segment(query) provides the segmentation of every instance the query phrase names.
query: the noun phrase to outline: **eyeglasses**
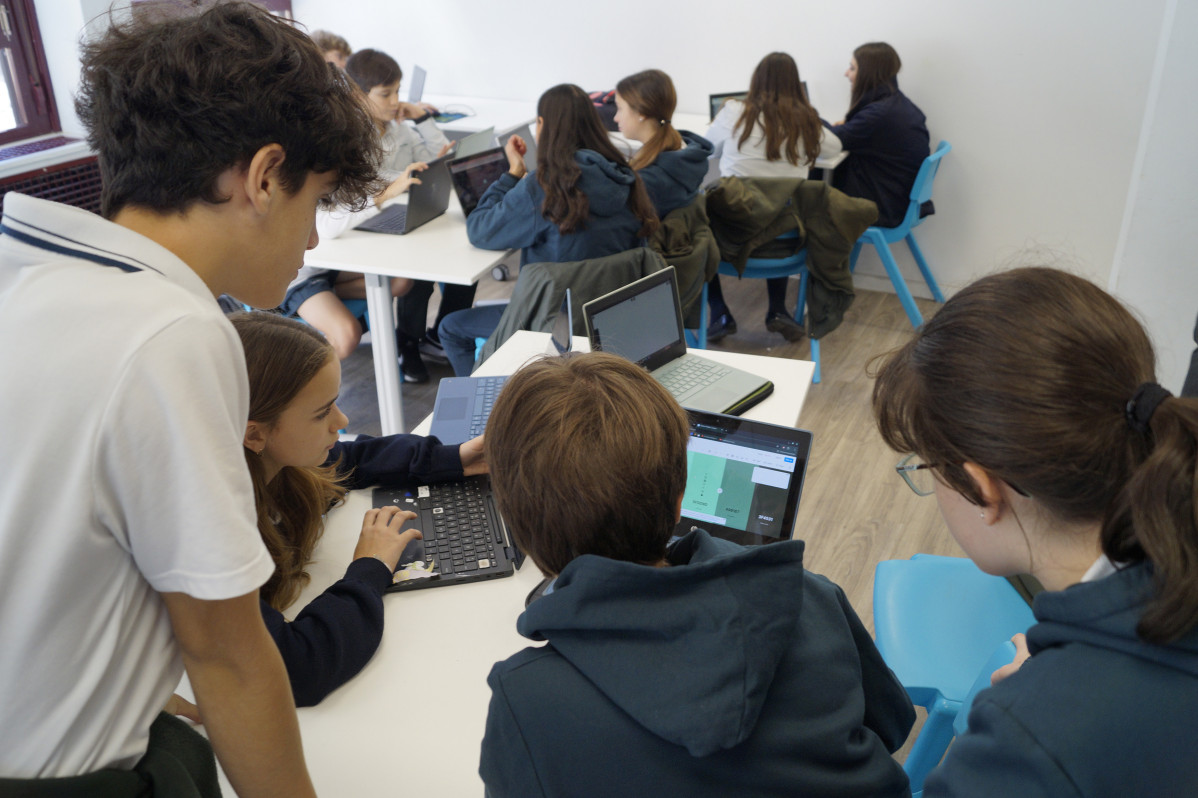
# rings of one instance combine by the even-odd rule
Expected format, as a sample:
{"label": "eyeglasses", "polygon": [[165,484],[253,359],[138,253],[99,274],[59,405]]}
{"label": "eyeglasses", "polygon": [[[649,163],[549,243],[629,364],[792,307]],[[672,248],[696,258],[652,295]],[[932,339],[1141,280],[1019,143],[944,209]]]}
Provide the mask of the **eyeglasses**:
{"label": "eyeglasses", "polygon": [[[910,454],[901,459],[894,469],[901,476],[914,493],[920,496],[932,495],[935,491],[935,477],[931,469],[940,468],[940,464],[923,462],[917,454]],[[1008,481],[1005,483],[1022,496],[1027,497],[1031,495],[1015,484]]]}
{"label": "eyeglasses", "polygon": [[938,464],[931,464],[924,462],[915,454],[910,454],[901,459],[895,467],[896,472],[900,475],[913,492],[919,496],[927,496],[934,493],[935,483],[935,477],[930,469],[936,468]]}

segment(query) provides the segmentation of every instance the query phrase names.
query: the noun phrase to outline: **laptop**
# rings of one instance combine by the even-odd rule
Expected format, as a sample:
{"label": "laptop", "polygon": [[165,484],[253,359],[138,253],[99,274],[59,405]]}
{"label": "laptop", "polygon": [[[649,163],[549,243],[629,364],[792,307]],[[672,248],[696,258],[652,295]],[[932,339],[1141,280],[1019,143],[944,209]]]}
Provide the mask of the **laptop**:
{"label": "laptop", "polygon": [[670,266],[583,305],[583,313],[591,350],[612,352],[640,364],[685,407],[696,410],[739,415],[773,392],[773,383],[759,376],[687,352],[675,270]]}
{"label": "laptop", "polygon": [[451,154],[455,158],[463,158],[480,153],[494,147],[494,128],[493,126],[469,135],[457,141]]}
{"label": "laptop", "polygon": [[447,164],[453,186],[464,214],[468,217],[475,208],[488,187],[509,171],[508,160],[502,148],[492,148],[473,155],[456,157]]}
{"label": "laptop", "polygon": [[416,513],[418,517],[406,526],[421,529],[423,540],[414,540],[404,551],[387,592],[397,592],[467,583],[511,576],[523,563],[523,556],[515,546],[496,508],[488,476],[482,475],[455,481],[406,489],[376,488],[373,492],[373,507],[395,506]]}
{"label": "laptop", "polygon": [[427,73],[425,69],[416,64],[413,69],[409,92],[408,102],[413,103],[417,103],[421,102],[423,94],[423,90]]}
{"label": "laptop", "polygon": [[409,188],[407,205],[396,204],[386,207],[377,215],[356,226],[357,230],[400,235],[408,233],[444,213],[448,207],[451,188],[446,159],[442,158],[430,162],[427,169],[417,174],[421,182]]}
{"label": "laptop", "polygon": [[696,528],[704,529],[714,536],[751,546],[791,539],[812,441],[812,434],[808,431],[718,414],[689,411],[690,433],[687,449],[688,476],[682,502],[681,517],[674,534],[681,536]]}
{"label": "laptop", "polygon": [[745,91],[713,94],[709,95],[710,118],[713,122],[726,101],[730,99],[734,99],[743,100],[749,92]]}
{"label": "laptop", "polygon": [[523,123],[500,132],[496,136],[498,146],[502,148],[506,146],[508,140],[514,135],[519,135],[525,143],[526,151],[523,157],[526,170],[530,172],[535,171],[537,152],[535,139],[529,123]]}
{"label": "laptop", "polygon": [[507,377],[503,376],[463,377],[443,378],[439,383],[430,426],[430,435],[437,437],[443,444],[456,445],[483,434],[491,409]]}

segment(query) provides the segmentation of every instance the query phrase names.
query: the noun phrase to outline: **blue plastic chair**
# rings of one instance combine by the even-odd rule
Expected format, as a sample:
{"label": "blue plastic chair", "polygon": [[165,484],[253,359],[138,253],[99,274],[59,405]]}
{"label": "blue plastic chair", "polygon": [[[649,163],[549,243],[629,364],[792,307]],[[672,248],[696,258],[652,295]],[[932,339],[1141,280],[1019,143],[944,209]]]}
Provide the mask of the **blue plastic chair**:
{"label": "blue plastic chair", "polygon": [[909,560],[882,561],[876,567],[873,602],[877,647],[913,701],[927,709],[928,716],[903,766],[917,795],[928,772],[938,764],[954,735],[953,725],[983,668],[998,646],[1017,633],[1026,631],[1035,621],[1030,606],[1004,578],[986,575],[970,559],[917,554]]}
{"label": "blue plastic chair", "polygon": [[[718,274],[735,277],[763,279],[796,275],[801,279],[794,318],[802,326],[806,303],[809,275],[806,265],[806,248],[801,248],[793,255],[782,258],[748,258],[743,274],[737,272],[735,266],[728,262],[721,261],[718,268]],[[701,307],[698,331],[686,330],[688,345],[700,349],[706,349],[707,329],[709,325],[709,310],[707,302],[707,285],[704,284],[700,299]],[[820,361],[820,345],[817,339],[809,339],[812,359],[815,365],[813,383],[818,384],[821,376]],[[794,239],[798,237],[797,231],[781,235],[779,239]]]}
{"label": "blue plastic chair", "polygon": [[968,729],[968,716],[975,698],[981,691],[990,687],[992,674],[1001,667],[1010,664],[1014,659],[1017,653],[1015,645],[1008,639],[997,647],[983,666],[970,690],[962,701],[962,705],[953,723],[953,727],[956,737],[965,734]]}
{"label": "blue plastic chair", "polygon": [[930,270],[925,258],[912,232],[923,220],[920,216],[920,208],[923,203],[931,199],[933,183],[942,159],[952,148],[948,141],[941,141],[935,151],[925,159],[917,175],[910,194],[910,202],[904,219],[897,227],[887,228],[872,226],[857,240],[850,257],[850,270],[854,270],[863,244],[874,245],[908,317],[914,327],[921,326],[923,318],[889,248],[889,244],[905,240],[935,301],[943,303],[944,297]]}

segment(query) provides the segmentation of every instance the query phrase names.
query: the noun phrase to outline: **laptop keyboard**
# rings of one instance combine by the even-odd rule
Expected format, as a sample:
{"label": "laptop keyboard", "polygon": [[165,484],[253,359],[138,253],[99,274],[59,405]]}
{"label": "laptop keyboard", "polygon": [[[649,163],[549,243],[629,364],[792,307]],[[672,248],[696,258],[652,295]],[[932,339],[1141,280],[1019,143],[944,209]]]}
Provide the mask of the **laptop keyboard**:
{"label": "laptop keyboard", "polygon": [[496,566],[496,542],[488,527],[483,483],[473,479],[461,482],[445,483],[420,488],[418,501],[422,508],[431,508],[435,528],[422,530],[426,562],[433,563],[442,574],[467,573]]}
{"label": "laptop keyboard", "polygon": [[507,376],[477,377],[476,395],[471,422],[469,437],[473,438],[483,434],[488,419],[496,398],[507,379]]}
{"label": "laptop keyboard", "polygon": [[680,399],[693,393],[697,390],[710,384],[721,377],[729,373],[732,369],[703,358],[684,358],[674,361],[678,364],[666,370],[659,371],[654,377],[676,398]]}
{"label": "laptop keyboard", "polygon": [[373,220],[370,226],[373,230],[393,233],[401,233],[405,232],[407,211],[408,209],[406,205],[395,205],[393,211],[389,211],[385,216],[381,214]]}

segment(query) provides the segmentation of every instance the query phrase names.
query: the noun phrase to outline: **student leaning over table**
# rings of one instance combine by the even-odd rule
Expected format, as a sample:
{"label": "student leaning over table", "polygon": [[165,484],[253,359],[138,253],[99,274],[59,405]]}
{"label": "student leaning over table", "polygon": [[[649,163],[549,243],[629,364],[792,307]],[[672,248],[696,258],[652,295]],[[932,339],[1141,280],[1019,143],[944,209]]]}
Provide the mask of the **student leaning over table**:
{"label": "student leaning over table", "polygon": [[978,694],[968,718],[969,731],[954,742],[940,766],[925,779],[924,797],[1198,796],[1198,610],[1198,400],[1175,398],[1154,382],[1154,352],[1144,329],[1118,301],[1082,278],[1052,269],[1027,267],[986,277],[959,291],[901,349],[886,358],[877,375],[873,401],[880,431],[890,447],[919,458],[906,462],[912,489],[935,497],[951,534],[982,570],[999,576],[1030,572],[1046,587],[1032,606],[1037,622],[1027,633],[1023,664],[996,672],[997,685]]}
{"label": "student leaning over table", "polygon": [[837,585],[803,569],[803,542],[787,541],[748,549],[695,530],[671,546],[686,480],[688,427],[684,410],[644,369],[613,355],[597,353],[536,361],[512,375],[494,406],[485,443],[497,504],[517,544],[553,582],[516,620],[519,633],[546,645],[527,649],[494,666],[488,679],[492,692],[479,770],[489,796],[679,796],[909,796],[907,775],[889,754],[902,745],[915,719],[911,703]]}
{"label": "student leaning over table", "polygon": [[[102,215],[12,193],[6,195],[0,251],[0,338],[21,343],[0,348],[0,413],[15,421],[0,438],[6,473],[0,484],[0,777],[0,793],[115,795],[218,794],[212,749],[239,795],[312,795],[282,661],[262,621],[257,592],[274,567],[257,533],[251,485],[240,448],[249,400],[241,345],[214,298],[224,292],[258,305],[274,306],[317,238],[313,222],[318,203],[364,196],[374,187],[378,151],[369,120],[341,73],[328,67],[309,37],[250,3],[222,3],[195,14],[138,14],[84,45],[77,109],[103,172]],[[158,715],[186,667],[212,744],[170,716]]]}

